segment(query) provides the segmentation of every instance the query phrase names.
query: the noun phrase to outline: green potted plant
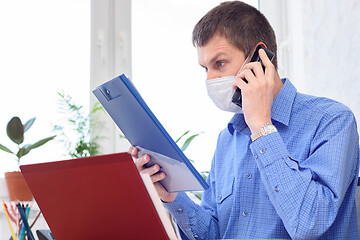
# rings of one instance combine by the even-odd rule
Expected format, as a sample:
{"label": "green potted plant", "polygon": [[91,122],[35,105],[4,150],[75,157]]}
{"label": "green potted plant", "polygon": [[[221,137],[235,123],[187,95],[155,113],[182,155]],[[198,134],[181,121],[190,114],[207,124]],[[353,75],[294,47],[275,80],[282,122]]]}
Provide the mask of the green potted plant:
{"label": "green potted plant", "polygon": [[32,195],[19,169],[20,163],[21,158],[27,154],[33,149],[37,148],[43,145],[49,141],[55,138],[55,136],[48,137],[40,140],[32,144],[24,144],[24,134],[33,124],[36,118],[31,118],[24,125],[19,117],[15,116],[8,123],[6,129],[8,138],[16,144],[17,144],[18,151],[13,151],[1,144],[0,145],[0,149],[8,153],[16,156],[17,165],[18,167],[17,171],[11,172],[5,172],[5,178],[7,183],[10,199],[11,201],[15,200],[28,201],[32,200]]}
{"label": "green potted plant", "polygon": [[91,139],[91,131],[94,126],[99,123],[94,116],[96,112],[103,109],[99,102],[95,103],[90,112],[84,111],[83,106],[76,104],[71,96],[64,93],[58,92],[59,98],[59,108],[60,112],[64,114],[65,119],[54,126],[53,130],[57,135],[59,141],[63,142],[68,152],[68,155],[72,158],[78,158],[92,156],[99,154],[99,144],[96,142],[99,140],[99,136],[95,136]]}

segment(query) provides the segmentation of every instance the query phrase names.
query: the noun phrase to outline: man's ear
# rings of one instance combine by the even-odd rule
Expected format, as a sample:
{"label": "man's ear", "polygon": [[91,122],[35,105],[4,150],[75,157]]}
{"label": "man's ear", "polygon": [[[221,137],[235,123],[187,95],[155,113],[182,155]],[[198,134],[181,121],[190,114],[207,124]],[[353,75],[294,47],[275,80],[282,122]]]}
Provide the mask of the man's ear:
{"label": "man's ear", "polygon": [[252,50],[251,55],[252,56],[253,56],[255,51],[259,45],[261,45],[266,48],[267,48],[266,44],[263,42],[261,41],[257,43]]}
{"label": "man's ear", "polygon": [[266,44],[263,42],[261,41],[257,43],[254,49],[255,49],[260,45],[261,45],[266,48],[267,48]]}

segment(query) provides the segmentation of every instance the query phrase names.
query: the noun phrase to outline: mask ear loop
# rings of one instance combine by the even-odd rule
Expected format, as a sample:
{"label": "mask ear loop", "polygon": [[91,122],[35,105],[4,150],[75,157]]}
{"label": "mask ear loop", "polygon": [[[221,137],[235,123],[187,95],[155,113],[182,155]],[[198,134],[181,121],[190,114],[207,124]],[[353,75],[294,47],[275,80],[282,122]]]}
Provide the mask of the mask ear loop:
{"label": "mask ear loop", "polygon": [[242,69],[247,62],[249,58],[251,55],[248,55],[241,67],[237,74],[236,73],[236,77],[242,70]]}

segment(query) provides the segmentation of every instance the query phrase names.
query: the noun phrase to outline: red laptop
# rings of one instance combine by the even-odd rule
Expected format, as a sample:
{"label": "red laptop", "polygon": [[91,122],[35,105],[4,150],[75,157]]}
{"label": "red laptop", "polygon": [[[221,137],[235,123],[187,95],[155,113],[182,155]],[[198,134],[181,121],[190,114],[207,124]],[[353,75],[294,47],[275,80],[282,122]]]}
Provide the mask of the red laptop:
{"label": "red laptop", "polygon": [[84,239],[169,239],[148,193],[134,164],[132,157],[126,153],[114,154],[30,165],[21,165],[21,170],[33,194],[36,201],[50,228],[55,240]]}

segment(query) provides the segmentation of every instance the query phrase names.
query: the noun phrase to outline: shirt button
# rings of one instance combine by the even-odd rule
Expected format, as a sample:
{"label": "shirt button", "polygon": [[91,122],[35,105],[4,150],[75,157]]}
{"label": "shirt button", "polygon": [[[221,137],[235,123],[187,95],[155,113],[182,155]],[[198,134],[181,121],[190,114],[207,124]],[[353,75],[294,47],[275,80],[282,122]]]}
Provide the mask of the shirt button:
{"label": "shirt button", "polygon": [[255,154],[253,155],[256,160],[258,157],[258,156],[259,155]]}
{"label": "shirt button", "polygon": [[196,239],[198,238],[198,235],[194,234],[196,235],[192,236]]}
{"label": "shirt button", "polygon": [[245,218],[247,216],[247,212],[245,211],[244,210],[242,214]]}
{"label": "shirt button", "polygon": [[252,176],[249,172],[246,176],[249,180]]}
{"label": "shirt button", "polygon": [[176,210],[176,212],[181,213],[184,211],[182,210],[184,209],[180,208]]}
{"label": "shirt button", "polygon": [[222,199],[222,195],[220,195],[218,197],[220,201]]}
{"label": "shirt button", "polygon": [[265,149],[261,149],[260,152],[262,154],[266,153],[265,152]]}
{"label": "shirt button", "polygon": [[279,187],[277,186],[273,189],[277,192],[279,192]]}

